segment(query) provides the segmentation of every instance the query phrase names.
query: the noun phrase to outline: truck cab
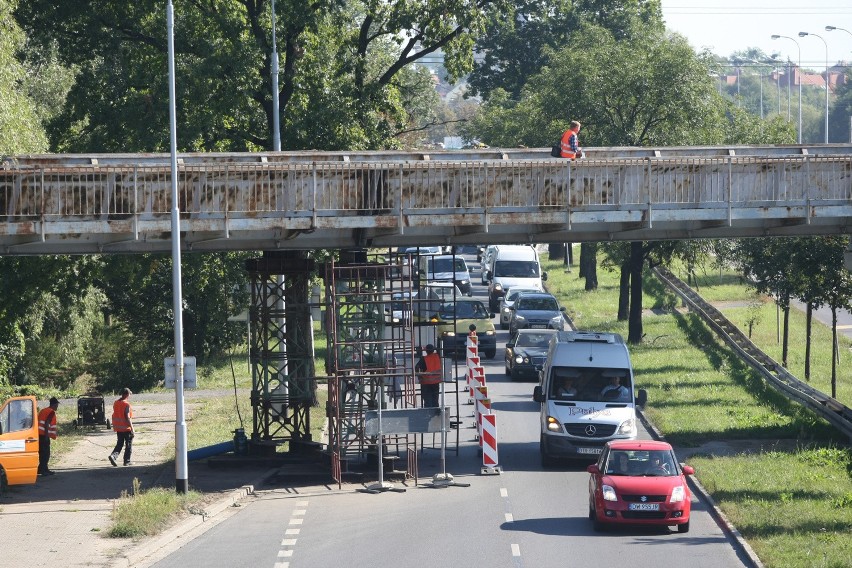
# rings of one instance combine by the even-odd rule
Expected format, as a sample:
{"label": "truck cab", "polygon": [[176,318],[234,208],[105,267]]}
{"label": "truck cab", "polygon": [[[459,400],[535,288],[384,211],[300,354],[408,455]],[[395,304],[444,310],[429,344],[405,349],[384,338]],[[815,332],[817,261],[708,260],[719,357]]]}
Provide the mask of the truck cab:
{"label": "truck cab", "polygon": [[30,484],[36,483],[39,459],[38,452],[38,445],[37,402],[35,397],[31,396],[9,398],[0,406],[0,493],[9,485]]}

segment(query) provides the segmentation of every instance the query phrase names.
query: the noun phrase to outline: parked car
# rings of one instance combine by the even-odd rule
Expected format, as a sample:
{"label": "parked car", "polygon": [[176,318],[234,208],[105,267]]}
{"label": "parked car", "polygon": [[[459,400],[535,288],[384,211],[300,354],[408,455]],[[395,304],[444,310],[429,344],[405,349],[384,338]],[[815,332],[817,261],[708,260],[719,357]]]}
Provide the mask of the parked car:
{"label": "parked car", "polygon": [[443,356],[454,356],[459,357],[465,354],[467,337],[471,323],[475,325],[479,344],[479,353],[486,358],[493,359],[496,355],[496,331],[491,319],[494,315],[488,312],[484,304],[480,300],[464,299],[442,304],[438,313],[434,316],[432,321],[436,324],[436,332],[441,344]]}
{"label": "parked car", "polygon": [[597,462],[587,468],[589,475],[589,518],[593,523],[594,529],[600,531],[608,525],[653,525],[676,526],[679,533],[688,533],[690,525],[691,495],[685,476],[694,474],[693,467],[679,464],[671,445],[663,441],[632,440],[628,441],[611,441],[606,444]]}
{"label": "parked car", "polygon": [[540,371],[546,359],[548,349],[551,338],[556,334],[556,330],[542,330],[522,329],[506,343],[505,354],[505,374],[513,380],[525,379],[530,380],[538,380]]}
{"label": "parked car", "polygon": [[554,295],[543,293],[529,293],[520,295],[511,308],[512,314],[509,324],[510,336],[515,334],[520,329],[553,329],[561,331],[565,330],[565,308],[560,306]]}
{"label": "parked car", "polygon": [[509,326],[512,314],[512,308],[518,296],[523,293],[529,293],[542,292],[542,290],[538,288],[513,287],[506,291],[506,295],[501,298],[499,307],[500,323],[500,329],[509,329]]}

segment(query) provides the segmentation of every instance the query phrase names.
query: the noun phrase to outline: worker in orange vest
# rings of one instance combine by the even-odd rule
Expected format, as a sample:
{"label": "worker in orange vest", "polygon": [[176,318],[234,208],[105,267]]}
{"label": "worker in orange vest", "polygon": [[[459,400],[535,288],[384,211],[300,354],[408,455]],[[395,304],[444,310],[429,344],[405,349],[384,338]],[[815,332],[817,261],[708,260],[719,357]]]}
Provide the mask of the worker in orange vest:
{"label": "worker in orange vest", "polygon": [[581,126],[580,122],[576,121],[572,121],[569,126],[569,129],[564,132],[561,141],[561,157],[565,158],[574,159],[580,157],[581,159],[584,155],[579,145],[579,141],[578,136]]}
{"label": "worker in orange vest", "polygon": [[52,475],[56,473],[49,469],[48,464],[51,453],[51,439],[57,439],[57,424],[56,413],[59,403],[58,398],[52,397],[49,401],[49,405],[40,411],[38,415],[39,445],[39,459],[38,474],[44,476]]}
{"label": "worker in orange vest", "polygon": [[117,443],[108,459],[113,466],[117,466],[117,459],[124,446],[124,457],[123,462],[125,466],[132,465],[131,459],[132,449],[132,442],[134,438],[134,430],[132,422],[133,414],[129,398],[132,393],[130,389],[126,387],[122,389],[120,398],[115,401],[113,406],[112,425],[117,437]]}
{"label": "worker in orange vest", "polygon": [[421,397],[423,407],[439,407],[439,399],[440,385],[442,377],[441,372],[441,360],[439,355],[435,352],[435,348],[431,343],[425,346],[425,355],[422,356],[415,366],[420,381],[421,389]]}

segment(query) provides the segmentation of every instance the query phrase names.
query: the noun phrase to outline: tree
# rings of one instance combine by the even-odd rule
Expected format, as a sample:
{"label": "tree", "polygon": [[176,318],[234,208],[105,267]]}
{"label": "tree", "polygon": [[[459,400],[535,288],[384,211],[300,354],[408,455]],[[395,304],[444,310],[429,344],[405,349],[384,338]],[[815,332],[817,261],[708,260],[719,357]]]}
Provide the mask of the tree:
{"label": "tree", "polygon": [[25,45],[25,35],[12,17],[12,13],[16,6],[18,0],[0,0],[0,77],[0,155],[22,153],[31,153],[44,152],[47,148],[47,138],[39,119],[38,105],[29,97],[26,87],[28,74],[26,68],[16,59],[16,54]]}
{"label": "tree", "polygon": [[852,132],[850,132],[850,117],[852,117],[852,70],[847,69],[845,76],[845,81],[837,86],[835,101],[831,108],[829,116],[829,140],[833,142],[848,142],[852,141]]}
{"label": "tree", "polygon": [[[425,0],[382,2],[327,0],[278,0],[277,34],[282,62],[279,99],[283,148],[365,149],[393,146],[395,135],[410,124],[405,94],[409,65],[442,49],[448,75],[457,78],[472,69],[472,44],[489,11],[501,11],[506,0]],[[15,15],[30,37],[41,45],[62,44],[61,59],[80,68],[62,115],[54,121],[51,132],[55,149],[82,151],[164,151],[169,145],[165,5],[157,0],[117,3],[106,0],[29,0],[20,5]],[[176,5],[175,50],[179,150],[233,151],[272,149],[271,38],[269,1],[223,3],[216,0],[203,0]]]}

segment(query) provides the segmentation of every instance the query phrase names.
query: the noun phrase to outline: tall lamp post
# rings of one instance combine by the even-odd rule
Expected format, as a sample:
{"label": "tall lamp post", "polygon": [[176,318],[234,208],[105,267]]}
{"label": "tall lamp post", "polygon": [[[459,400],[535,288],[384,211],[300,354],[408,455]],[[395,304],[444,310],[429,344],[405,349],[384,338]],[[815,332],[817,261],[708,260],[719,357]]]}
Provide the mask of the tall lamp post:
{"label": "tall lamp post", "polygon": [[825,105],[825,143],[828,144],[829,110],[829,83],[828,48],[827,43],[823,37],[818,34],[800,31],[798,35],[800,37],[811,36],[819,38],[824,43],[825,47]]}
{"label": "tall lamp post", "polygon": [[[798,143],[802,144],[802,88],[801,77],[799,77],[798,98]],[[781,38],[789,39],[797,45],[798,53],[798,63],[797,74],[799,74],[801,70],[801,53],[800,46],[797,40],[789,36],[774,34],[770,36],[773,40]]]}

